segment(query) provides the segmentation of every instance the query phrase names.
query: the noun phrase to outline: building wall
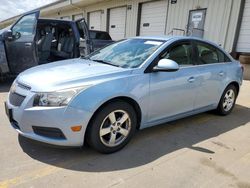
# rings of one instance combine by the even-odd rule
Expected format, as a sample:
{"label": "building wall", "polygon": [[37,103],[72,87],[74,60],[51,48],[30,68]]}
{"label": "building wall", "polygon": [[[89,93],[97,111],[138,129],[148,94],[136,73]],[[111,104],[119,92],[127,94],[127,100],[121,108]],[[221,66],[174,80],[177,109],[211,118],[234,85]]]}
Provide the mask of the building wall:
{"label": "building wall", "polygon": [[[201,9],[206,8],[207,10],[205,23],[205,27],[204,38],[210,40],[211,40],[225,48],[227,51],[231,52],[235,35],[236,28],[240,6],[240,0],[177,0],[177,4],[171,4],[170,1],[172,0],[163,0],[168,2],[168,6],[165,8],[168,9],[167,18],[165,34],[171,33],[172,28],[178,28],[186,30],[188,21],[189,11],[195,9]],[[56,5],[41,10],[41,14],[43,17],[58,18],[66,16],[71,16],[82,13],[86,19],[88,13],[93,11],[102,10],[101,23],[101,30],[107,31],[107,27],[108,9],[116,7],[125,6],[131,6],[131,9],[127,10],[126,26],[126,30],[125,37],[136,36],[137,31],[139,3],[150,1],[157,1],[155,0],[106,0],[97,3],[93,3],[90,5],[85,5],[83,6],[79,3],[74,5],[80,6],[77,8],[65,3],[60,5]]]}
{"label": "building wall", "polygon": [[236,51],[239,52],[244,53],[248,53],[249,55],[250,49],[250,0],[246,0],[244,9],[240,32],[239,35],[237,47]]}
{"label": "building wall", "polygon": [[169,4],[169,11],[167,25],[167,34],[175,27],[183,29],[187,29],[189,10],[206,8],[207,10],[205,22],[204,34],[204,38],[215,42],[223,47],[228,51],[232,50],[234,36],[235,36],[236,27],[238,19],[239,10],[240,6],[240,0],[178,0],[176,4]]}

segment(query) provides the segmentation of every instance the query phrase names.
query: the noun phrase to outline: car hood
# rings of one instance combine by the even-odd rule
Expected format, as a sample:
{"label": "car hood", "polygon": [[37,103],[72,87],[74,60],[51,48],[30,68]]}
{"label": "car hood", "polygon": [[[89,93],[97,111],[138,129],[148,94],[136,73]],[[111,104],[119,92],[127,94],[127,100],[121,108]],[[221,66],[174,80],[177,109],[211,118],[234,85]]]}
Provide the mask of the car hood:
{"label": "car hood", "polygon": [[96,83],[104,81],[108,79],[113,79],[116,77],[120,77],[129,74],[131,70],[104,64],[78,58],[79,59],[73,59],[61,61],[56,62],[38,66],[27,70],[23,72],[18,76],[17,81],[22,84],[30,86],[32,91],[42,92],[47,91],[52,91],[74,87],[79,87],[79,86],[96,84]]}

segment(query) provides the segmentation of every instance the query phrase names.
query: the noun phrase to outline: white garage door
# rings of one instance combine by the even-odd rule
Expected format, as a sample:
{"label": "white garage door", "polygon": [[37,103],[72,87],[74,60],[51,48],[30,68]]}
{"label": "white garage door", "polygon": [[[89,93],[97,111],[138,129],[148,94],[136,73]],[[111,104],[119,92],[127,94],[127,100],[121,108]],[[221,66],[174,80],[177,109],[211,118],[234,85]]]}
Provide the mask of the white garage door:
{"label": "white garage door", "polygon": [[71,20],[70,16],[62,16],[64,17],[60,17],[60,19],[67,20]]}
{"label": "white garage door", "polygon": [[117,40],[125,38],[126,27],[126,23],[127,9],[126,7],[118,7],[120,8],[116,8],[110,9],[109,16],[109,33],[111,37],[113,40]]}
{"label": "white garage door", "polygon": [[157,1],[153,2],[145,3],[142,4],[141,11],[140,26],[139,35],[143,36],[148,35],[163,35],[165,32],[165,26],[166,22],[168,1],[166,0],[160,0],[162,1]]}
{"label": "white garage door", "polygon": [[93,12],[90,12],[89,15],[89,23],[88,21],[89,25],[89,28],[92,30],[101,30],[101,11],[97,11]]}
{"label": "white garage door", "polygon": [[73,15],[73,20],[77,20],[83,18],[83,14],[75,14],[77,15]]}
{"label": "white garage door", "polygon": [[245,8],[244,9],[242,22],[239,37],[237,47],[237,52],[250,52],[250,0],[246,0]]}

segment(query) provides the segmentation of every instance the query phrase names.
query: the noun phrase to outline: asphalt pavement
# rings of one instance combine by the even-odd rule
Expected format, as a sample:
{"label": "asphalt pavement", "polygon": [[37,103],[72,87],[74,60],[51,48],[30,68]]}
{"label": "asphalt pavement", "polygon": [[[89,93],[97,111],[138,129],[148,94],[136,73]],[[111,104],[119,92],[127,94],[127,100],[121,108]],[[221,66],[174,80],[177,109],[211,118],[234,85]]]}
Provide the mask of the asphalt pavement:
{"label": "asphalt pavement", "polygon": [[209,187],[229,187],[250,188],[250,81],[244,81],[235,109],[229,116],[222,117],[209,112],[139,131],[128,145],[122,151],[108,155],[100,154],[87,147],[82,149],[78,148],[70,148],[66,149],[53,147],[35,142],[18,135],[16,131],[11,127],[6,117],[3,103],[6,99],[11,82],[1,83],[0,88],[0,188],[13,187],[58,187],[62,188],[67,187],[85,187],[89,188],[94,187],[127,187],[131,188],[174,187]]}

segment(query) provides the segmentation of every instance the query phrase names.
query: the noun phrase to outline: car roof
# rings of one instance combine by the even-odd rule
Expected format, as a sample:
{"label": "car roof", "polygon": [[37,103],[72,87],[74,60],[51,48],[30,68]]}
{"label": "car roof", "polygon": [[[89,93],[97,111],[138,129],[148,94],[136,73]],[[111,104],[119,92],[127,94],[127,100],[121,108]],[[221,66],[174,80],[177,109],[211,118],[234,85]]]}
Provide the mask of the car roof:
{"label": "car roof", "polygon": [[173,36],[163,35],[161,36],[142,36],[132,37],[130,38],[141,39],[155,40],[159,40],[166,41],[179,38],[181,36]]}
{"label": "car roof", "polygon": [[44,18],[40,18],[37,20],[46,21],[50,21],[63,22],[68,22],[66,23],[75,22],[70,20],[56,19]]}
{"label": "car roof", "polygon": [[161,35],[159,36],[144,36],[130,37],[133,38],[143,39],[160,40],[166,41],[173,40],[182,40],[186,39],[193,40],[198,40],[207,42],[211,42],[209,41],[195,37],[185,36],[173,35],[175,36],[169,35]]}
{"label": "car roof", "polygon": [[168,35],[162,35],[160,36],[142,36],[132,37],[130,38],[138,39],[155,40],[167,41],[165,42],[172,40],[176,41],[179,40],[195,40],[203,42],[210,44],[219,48],[222,48],[217,44],[208,40],[203,39],[196,37],[187,36],[183,36],[175,35],[176,36]]}

